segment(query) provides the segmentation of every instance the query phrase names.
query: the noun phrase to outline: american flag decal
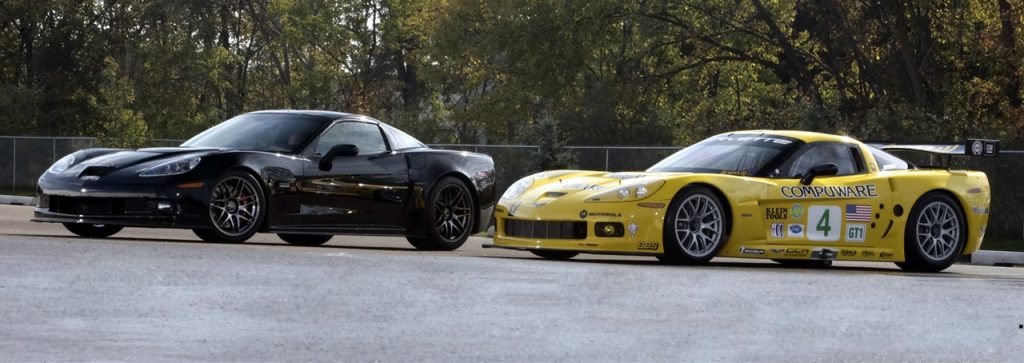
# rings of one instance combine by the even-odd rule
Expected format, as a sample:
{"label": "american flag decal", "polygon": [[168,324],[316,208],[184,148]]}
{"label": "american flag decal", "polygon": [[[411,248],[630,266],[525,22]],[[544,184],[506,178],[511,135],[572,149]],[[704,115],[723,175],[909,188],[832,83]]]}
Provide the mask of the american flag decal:
{"label": "american flag decal", "polygon": [[870,205],[862,205],[846,204],[846,221],[855,222],[871,222],[871,217],[872,209]]}

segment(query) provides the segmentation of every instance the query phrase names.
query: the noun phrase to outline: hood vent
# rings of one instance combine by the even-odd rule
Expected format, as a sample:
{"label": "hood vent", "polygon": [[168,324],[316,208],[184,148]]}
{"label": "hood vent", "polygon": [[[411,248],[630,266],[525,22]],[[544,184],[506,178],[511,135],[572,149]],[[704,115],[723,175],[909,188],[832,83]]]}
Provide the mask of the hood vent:
{"label": "hood vent", "polygon": [[98,177],[107,174],[117,169],[113,166],[90,166],[85,168],[79,177],[86,177],[91,176]]}

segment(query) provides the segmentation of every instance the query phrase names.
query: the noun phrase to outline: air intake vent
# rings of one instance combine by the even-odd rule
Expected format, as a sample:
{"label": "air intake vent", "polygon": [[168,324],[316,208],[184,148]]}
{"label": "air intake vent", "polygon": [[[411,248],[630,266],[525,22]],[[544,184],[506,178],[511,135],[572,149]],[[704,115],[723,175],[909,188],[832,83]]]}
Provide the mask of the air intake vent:
{"label": "air intake vent", "polygon": [[90,166],[85,168],[79,177],[92,176],[101,176],[113,171],[117,168],[113,166]]}
{"label": "air intake vent", "polygon": [[505,234],[511,237],[547,239],[586,239],[587,235],[587,223],[583,221],[544,221],[522,220],[507,219],[505,222]]}

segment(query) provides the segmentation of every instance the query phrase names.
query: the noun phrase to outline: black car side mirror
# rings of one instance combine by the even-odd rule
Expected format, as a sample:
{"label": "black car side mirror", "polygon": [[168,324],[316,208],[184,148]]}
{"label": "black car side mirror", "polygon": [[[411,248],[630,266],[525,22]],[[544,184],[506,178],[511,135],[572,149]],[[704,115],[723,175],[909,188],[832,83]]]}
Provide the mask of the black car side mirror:
{"label": "black car side mirror", "polygon": [[837,164],[833,163],[824,163],[813,166],[809,169],[800,180],[800,184],[805,185],[809,185],[813,181],[815,177],[822,176],[829,176],[838,174],[838,168]]}
{"label": "black car side mirror", "polygon": [[335,158],[339,156],[343,156],[345,157],[358,155],[359,149],[356,145],[350,144],[341,144],[333,147],[322,157],[319,163],[319,169],[322,171],[328,171],[332,169],[332,163]]}

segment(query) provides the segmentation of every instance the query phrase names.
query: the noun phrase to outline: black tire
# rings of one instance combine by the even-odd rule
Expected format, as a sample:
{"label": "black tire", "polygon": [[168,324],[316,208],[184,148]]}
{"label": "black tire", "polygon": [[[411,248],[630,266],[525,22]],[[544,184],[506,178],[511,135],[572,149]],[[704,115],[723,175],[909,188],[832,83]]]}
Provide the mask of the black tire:
{"label": "black tire", "polygon": [[576,256],[580,253],[573,251],[551,250],[530,250],[530,252],[536,255],[545,259],[554,260],[567,260]]}
{"label": "black tire", "polygon": [[278,233],[277,236],[284,241],[292,245],[307,246],[319,246],[325,243],[331,239],[334,235],[306,234],[284,233]]}
{"label": "black tire", "polygon": [[96,238],[105,238],[115,234],[122,230],[124,226],[97,224],[63,223],[64,227],[69,231],[81,237]]}
{"label": "black tire", "polygon": [[457,249],[465,243],[476,223],[476,210],[473,198],[465,184],[453,177],[447,177],[436,183],[429,193],[425,210],[424,228],[427,234],[426,238],[412,237],[406,238],[414,247],[421,250],[436,250],[449,251]]}
{"label": "black tire", "polygon": [[266,197],[261,183],[250,174],[239,170],[232,170],[224,173],[218,179],[210,193],[210,200],[205,218],[210,228],[193,229],[194,233],[206,242],[221,243],[241,243],[252,237],[261,227],[266,214]]}
{"label": "black tire", "polygon": [[775,262],[787,267],[802,268],[826,268],[832,265],[832,260],[807,260],[785,259],[771,259]]}
{"label": "black tire", "polygon": [[962,209],[957,201],[947,194],[939,192],[931,192],[921,197],[914,205],[908,218],[905,230],[905,262],[895,264],[904,270],[918,272],[939,272],[951,266],[961,254],[966,244],[966,219]]}
{"label": "black tire", "polygon": [[730,225],[729,217],[719,197],[710,189],[704,186],[689,186],[682,189],[676,196],[671,203],[665,217],[663,236],[665,252],[659,259],[664,262],[678,264],[704,264],[711,260],[727,242]]}

